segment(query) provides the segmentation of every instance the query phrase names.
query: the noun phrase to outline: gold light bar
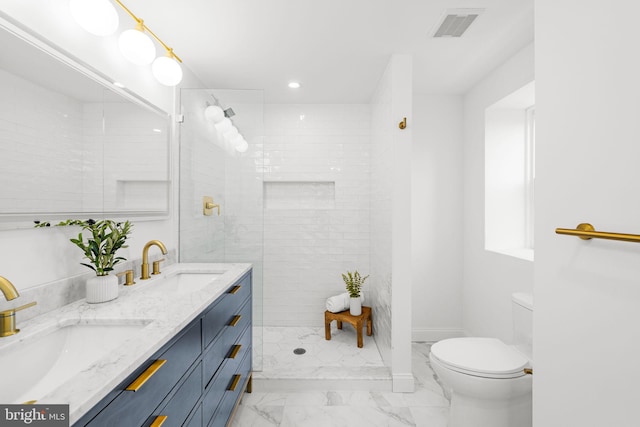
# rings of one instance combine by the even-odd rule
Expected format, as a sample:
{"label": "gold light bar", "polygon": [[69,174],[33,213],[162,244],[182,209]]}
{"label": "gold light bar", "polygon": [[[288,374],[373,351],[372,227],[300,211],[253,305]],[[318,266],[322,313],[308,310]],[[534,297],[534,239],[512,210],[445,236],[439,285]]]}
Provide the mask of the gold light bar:
{"label": "gold light bar", "polygon": [[596,238],[640,243],[640,235],[621,233],[602,232],[598,231],[589,223],[581,223],[574,229],[556,228],[556,233],[559,234],[575,236],[581,238],[579,239],[588,240]]}
{"label": "gold light bar", "polygon": [[139,18],[134,14],[119,0],[113,0],[123,9],[135,20],[137,24],[141,25],[143,29],[149,32],[165,49],[171,57],[175,58],[178,62],[182,63],[181,58],[176,55],[173,51],[173,49],[168,46],[145,24],[143,20]]}

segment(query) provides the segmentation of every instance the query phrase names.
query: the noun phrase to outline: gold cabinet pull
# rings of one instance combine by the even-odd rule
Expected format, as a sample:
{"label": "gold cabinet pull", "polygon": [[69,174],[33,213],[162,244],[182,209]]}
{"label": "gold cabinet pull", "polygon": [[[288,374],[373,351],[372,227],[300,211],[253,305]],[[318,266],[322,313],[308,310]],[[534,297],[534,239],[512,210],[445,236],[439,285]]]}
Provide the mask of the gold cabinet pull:
{"label": "gold cabinet pull", "polygon": [[237,374],[233,376],[233,380],[229,388],[228,387],[228,391],[235,391],[236,388],[241,378],[241,374]]}
{"label": "gold cabinet pull", "polygon": [[125,389],[128,391],[132,391],[136,392],[166,363],[166,360],[159,359],[154,362],[135,380]]}
{"label": "gold cabinet pull", "polygon": [[531,375],[533,375],[533,369],[531,368],[524,368],[523,372],[526,374]]}
{"label": "gold cabinet pull", "polygon": [[233,346],[231,351],[229,355],[229,358],[233,359],[236,357],[242,346],[243,345],[237,344]]}
{"label": "gold cabinet pull", "polygon": [[243,316],[239,315],[235,315],[234,317],[229,324],[229,326],[235,327],[241,318]]}
{"label": "gold cabinet pull", "polygon": [[159,427],[167,420],[168,416],[164,415],[160,415],[156,417],[150,426],[151,427]]}
{"label": "gold cabinet pull", "polygon": [[236,286],[235,286],[227,293],[232,294],[236,294],[241,288],[242,287],[238,285]]}

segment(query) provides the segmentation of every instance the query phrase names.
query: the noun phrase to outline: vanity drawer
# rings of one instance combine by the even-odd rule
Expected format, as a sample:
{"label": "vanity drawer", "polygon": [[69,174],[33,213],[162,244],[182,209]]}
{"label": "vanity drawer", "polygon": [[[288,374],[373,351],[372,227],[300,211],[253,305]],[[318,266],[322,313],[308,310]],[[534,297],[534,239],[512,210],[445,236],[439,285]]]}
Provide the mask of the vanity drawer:
{"label": "vanity drawer", "polygon": [[[191,365],[201,353],[201,331],[200,322],[196,321],[164,352],[150,359],[133,375],[119,387],[120,392],[117,397],[86,425],[111,427],[116,426],[141,426],[153,412],[160,402],[165,398]],[[138,380],[148,375],[147,381],[140,385]],[[152,375],[153,366],[159,366]]]}
{"label": "vanity drawer", "polygon": [[251,345],[252,331],[252,327],[246,327],[243,334],[239,337],[233,340],[229,340],[225,339],[227,334],[215,341],[209,350],[205,354],[203,358],[204,366],[204,381],[206,390],[210,385],[212,379],[224,361],[234,360],[238,361],[242,360],[244,354]]}
{"label": "vanity drawer", "polygon": [[[238,400],[240,393],[244,390],[244,386],[251,372],[251,355],[249,351],[245,356],[239,368],[234,375],[223,393],[222,399],[213,417],[209,422],[208,427],[222,427],[226,426],[230,416]],[[236,375],[238,379],[237,379],[236,387],[232,389],[233,382]]]}
{"label": "vanity drawer", "polygon": [[149,425],[159,416],[167,416],[166,421],[161,425],[164,427],[178,427],[182,426],[192,409],[198,401],[202,393],[202,363],[199,363],[194,370],[180,386],[178,390],[170,399],[162,409],[155,412],[148,421]]}
{"label": "vanity drawer", "polygon": [[235,285],[226,290],[215,305],[204,315],[203,322],[203,347],[207,347],[222,331],[232,320],[234,316],[238,314],[238,310],[249,297],[251,293],[251,277],[249,273]]}
{"label": "vanity drawer", "polygon": [[[247,374],[237,370],[237,364],[225,362],[213,380],[205,394],[203,401],[203,412],[204,420],[208,422],[214,413],[221,417],[222,412],[218,408],[227,395],[232,394],[238,395],[240,390],[246,380]],[[250,358],[251,347],[246,349],[245,357],[242,362],[244,367],[247,362],[249,363],[247,369],[250,369],[251,357]],[[228,413],[222,425],[225,425],[228,415]],[[236,379],[236,375],[240,376]]]}

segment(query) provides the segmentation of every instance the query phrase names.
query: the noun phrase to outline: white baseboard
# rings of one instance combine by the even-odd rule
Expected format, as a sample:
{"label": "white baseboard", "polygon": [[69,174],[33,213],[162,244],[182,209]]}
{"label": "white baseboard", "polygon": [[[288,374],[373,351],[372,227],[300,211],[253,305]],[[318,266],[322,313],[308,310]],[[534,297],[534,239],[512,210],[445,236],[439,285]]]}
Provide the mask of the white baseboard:
{"label": "white baseboard", "polygon": [[436,342],[445,339],[450,338],[461,337],[465,336],[463,329],[429,328],[414,328],[412,331],[412,342]]}
{"label": "white baseboard", "polygon": [[392,386],[393,392],[405,393],[404,392],[410,393],[414,392],[414,378],[412,374],[392,374]]}

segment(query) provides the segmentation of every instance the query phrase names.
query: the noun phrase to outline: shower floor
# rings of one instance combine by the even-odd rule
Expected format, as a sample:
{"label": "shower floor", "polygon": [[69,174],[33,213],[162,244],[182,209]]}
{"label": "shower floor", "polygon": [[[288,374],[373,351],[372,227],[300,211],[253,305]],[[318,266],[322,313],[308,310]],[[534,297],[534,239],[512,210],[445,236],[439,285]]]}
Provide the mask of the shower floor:
{"label": "shower floor", "polygon": [[295,389],[300,387],[306,390],[311,388],[336,387],[347,390],[370,389],[386,390],[391,388],[391,377],[389,369],[385,367],[373,337],[364,336],[363,348],[357,347],[355,330],[346,324],[341,331],[332,323],[331,340],[325,340],[324,327],[263,327],[262,371],[253,372],[253,378],[261,388],[280,389]]}

